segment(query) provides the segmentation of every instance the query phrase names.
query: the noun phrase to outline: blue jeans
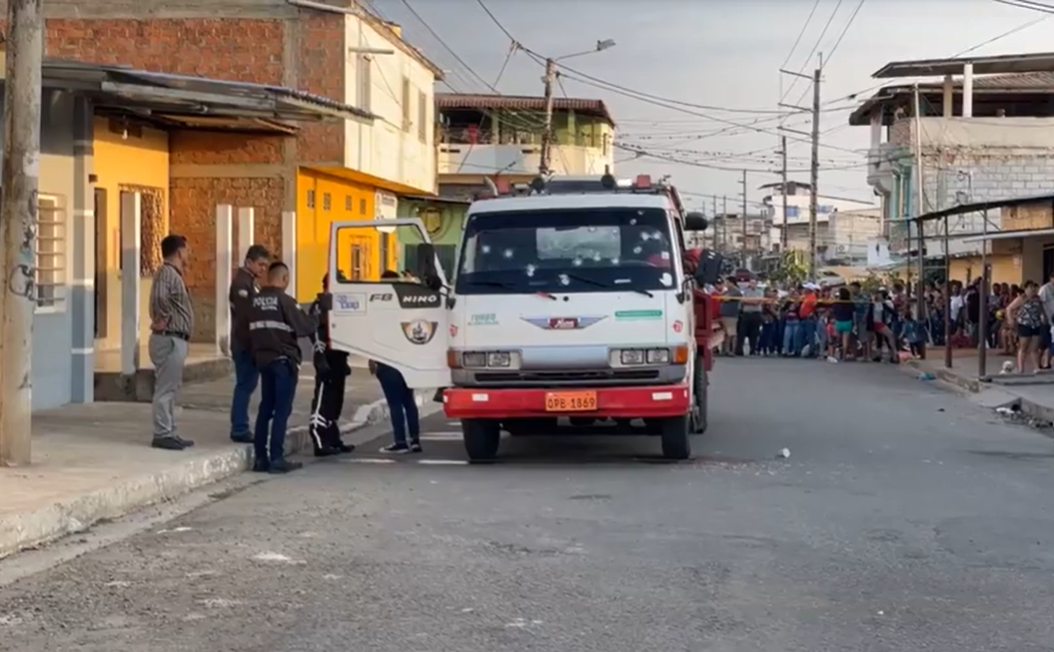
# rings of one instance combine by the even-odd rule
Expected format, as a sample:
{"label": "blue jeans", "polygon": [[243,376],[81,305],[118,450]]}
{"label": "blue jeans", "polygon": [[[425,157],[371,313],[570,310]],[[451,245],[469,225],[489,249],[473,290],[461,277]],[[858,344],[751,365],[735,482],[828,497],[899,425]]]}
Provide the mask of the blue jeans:
{"label": "blue jeans", "polygon": [[248,412],[252,395],[258,384],[260,374],[253,360],[252,354],[248,350],[232,349],[232,355],[235,373],[235,384],[230,411],[231,435],[242,435],[251,432]]}
{"label": "blue jeans", "polygon": [[288,420],[292,411],[298,378],[297,366],[290,360],[283,358],[275,360],[259,369],[261,382],[261,400],[255,428],[254,441],[255,456],[258,461],[268,460],[272,463],[283,459]]}
{"label": "blue jeans", "polygon": [[414,391],[408,387],[402,374],[396,369],[384,364],[378,364],[376,374],[389,408],[394,440],[396,444],[403,445],[407,444],[407,428],[409,432],[410,442],[419,443],[420,433],[419,415]]}
{"label": "blue jeans", "polygon": [[783,354],[797,356],[800,352],[800,337],[801,323],[797,320],[787,320],[784,322],[783,335]]}
{"label": "blue jeans", "polygon": [[814,357],[816,354],[817,345],[816,341],[817,321],[814,317],[801,320],[798,336],[798,340],[796,349],[799,355],[803,352],[806,345],[810,346],[810,357]]}
{"label": "blue jeans", "polygon": [[776,352],[778,348],[776,339],[777,327],[776,322],[762,322],[759,343],[759,350],[762,354],[766,354]]}

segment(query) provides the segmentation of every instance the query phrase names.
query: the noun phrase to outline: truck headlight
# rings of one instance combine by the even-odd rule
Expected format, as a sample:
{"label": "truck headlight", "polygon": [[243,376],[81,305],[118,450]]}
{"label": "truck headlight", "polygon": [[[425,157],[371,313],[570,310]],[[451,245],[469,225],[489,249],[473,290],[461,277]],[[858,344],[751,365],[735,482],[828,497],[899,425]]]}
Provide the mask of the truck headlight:
{"label": "truck headlight", "polygon": [[670,353],[668,349],[651,349],[647,351],[647,360],[648,364],[669,364],[670,360]]}
{"label": "truck headlight", "polygon": [[644,364],[646,360],[646,355],[645,350],[641,349],[635,350],[622,350],[620,356],[620,360],[623,365],[637,365]]}
{"label": "truck headlight", "polygon": [[487,354],[486,361],[486,365],[489,367],[500,367],[502,368],[511,366],[511,355],[507,352],[491,352]]}
{"label": "truck headlight", "polygon": [[460,367],[468,369],[501,368],[507,369],[518,366],[518,362],[514,357],[513,353],[508,351],[473,351],[460,353]]}
{"label": "truck headlight", "polygon": [[650,349],[624,349],[617,352],[616,360],[622,365],[629,366],[642,365],[646,364],[651,365],[661,365],[670,364],[672,360],[671,351],[666,348],[654,348]]}

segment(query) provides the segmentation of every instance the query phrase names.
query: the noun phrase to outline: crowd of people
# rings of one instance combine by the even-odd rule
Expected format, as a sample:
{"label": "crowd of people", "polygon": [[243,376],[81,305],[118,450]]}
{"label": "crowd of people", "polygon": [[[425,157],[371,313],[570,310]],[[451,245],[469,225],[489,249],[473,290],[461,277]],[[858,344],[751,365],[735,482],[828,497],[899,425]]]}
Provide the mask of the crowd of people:
{"label": "crowd of people", "polygon": [[[917,303],[900,281],[867,292],[859,282],[830,288],[808,283],[787,288],[778,283],[763,285],[754,279],[743,283],[730,276],[714,288],[724,341],[719,354],[730,356],[742,355],[821,358],[834,362],[847,360],[899,362],[918,355],[921,345],[945,345],[947,319],[953,348],[977,347],[982,330],[980,278],[968,284],[953,280],[947,302],[942,288],[931,283],[924,290],[924,316],[919,319]],[[1021,286],[995,282],[985,304],[985,345],[1015,359],[1014,370],[1020,373],[1049,370],[1054,359],[1054,274],[1043,287],[1030,280]]]}

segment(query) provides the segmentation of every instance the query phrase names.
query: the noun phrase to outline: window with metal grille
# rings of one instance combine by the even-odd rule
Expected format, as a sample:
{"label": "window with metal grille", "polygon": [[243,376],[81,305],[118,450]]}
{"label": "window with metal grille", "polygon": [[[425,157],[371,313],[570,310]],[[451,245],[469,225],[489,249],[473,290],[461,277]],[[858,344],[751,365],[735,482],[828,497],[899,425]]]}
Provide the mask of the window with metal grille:
{"label": "window with metal grille", "polygon": [[345,210],[349,212],[353,210],[353,201],[351,195],[345,195]]}
{"label": "window with metal grille", "polygon": [[427,142],[428,130],[428,122],[427,111],[428,107],[427,96],[424,91],[418,91],[418,126],[418,134],[419,140],[423,143]]}
{"label": "window with metal grille", "polygon": [[328,212],[331,208],[331,197],[330,193],[323,193],[323,210]]}
{"label": "window with metal grille", "polygon": [[67,220],[64,199],[53,195],[40,195],[38,203],[35,267],[35,297],[38,311],[57,311],[65,309],[65,300],[67,265]]}
{"label": "window with metal grille", "polygon": [[371,107],[372,99],[372,73],[371,60],[368,55],[359,55],[356,60],[356,101],[358,108],[368,111],[372,111]]}
{"label": "window with metal grille", "polygon": [[315,190],[308,190],[306,196],[306,203],[308,208],[315,208]]}
{"label": "window with metal grille", "polygon": [[412,120],[411,103],[412,99],[411,90],[411,84],[409,78],[404,76],[402,80],[401,106],[402,110],[402,127],[404,132],[410,132],[412,125]]}

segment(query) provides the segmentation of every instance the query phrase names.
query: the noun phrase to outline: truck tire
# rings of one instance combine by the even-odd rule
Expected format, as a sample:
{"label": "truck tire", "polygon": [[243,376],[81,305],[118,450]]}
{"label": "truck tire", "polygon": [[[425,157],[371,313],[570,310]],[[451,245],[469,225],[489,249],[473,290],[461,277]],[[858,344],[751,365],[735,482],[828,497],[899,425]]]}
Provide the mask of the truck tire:
{"label": "truck tire", "polygon": [[690,433],[690,415],[662,418],[660,429],[662,453],[664,458],[672,460],[684,460],[689,458],[691,454]]}
{"label": "truck tire", "polygon": [[463,419],[461,423],[465,450],[470,462],[489,462],[495,459],[500,445],[501,431],[499,422],[493,420],[479,419]]}
{"label": "truck tire", "polygon": [[706,432],[708,424],[708,378],[706,373],[702,356],[696,360],[694,375],[693,390],[695,395],[693,408],[691,429],[693,434],[702,434]]}

